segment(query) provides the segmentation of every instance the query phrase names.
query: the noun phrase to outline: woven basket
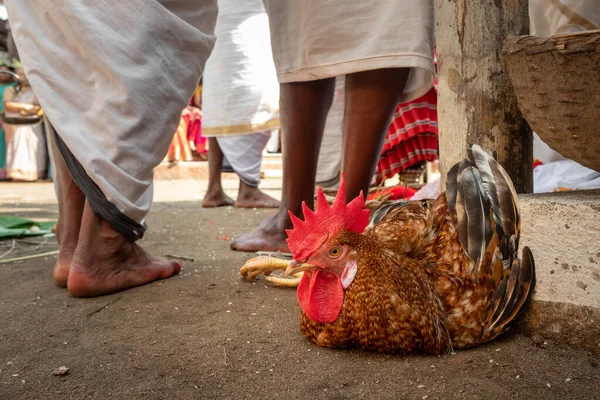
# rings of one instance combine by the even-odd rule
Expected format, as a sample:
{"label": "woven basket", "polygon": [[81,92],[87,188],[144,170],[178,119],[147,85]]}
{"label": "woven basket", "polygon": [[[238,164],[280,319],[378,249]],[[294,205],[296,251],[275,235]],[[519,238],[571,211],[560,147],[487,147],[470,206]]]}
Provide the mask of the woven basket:
{"label": "woven basket", "polygon": [[552,148],[563,155],[599,172],[600,170],[600,29],[572,34],[557,35],[549,38],[542,38],[530,36],[510,37],[504,42],[503,55],[507,70],[515,90],[521,112],[533,130]]}

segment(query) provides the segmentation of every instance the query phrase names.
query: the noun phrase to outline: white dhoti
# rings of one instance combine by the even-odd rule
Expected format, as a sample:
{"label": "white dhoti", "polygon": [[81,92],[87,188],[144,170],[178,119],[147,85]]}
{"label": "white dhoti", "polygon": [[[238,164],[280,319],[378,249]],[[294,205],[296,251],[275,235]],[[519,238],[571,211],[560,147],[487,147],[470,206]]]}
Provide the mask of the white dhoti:
{"label": "white dhoti", "polygon": [[260,180],[260,173],[262,162],[263,151],[267,143],[271,136],[271,132],[259,132],[246,135],[229,135],[218,137],[217,140],[226,160],[242,182],[251,187],[258,187]]}
{"label": "white dhoti", "polygon": [[144,230],[141,224],[151,205],[152,195],[153,168],[162,161],[179,121],[181,111],[188,102],[199,80],[215,39],[213,33],[217,12],[216,1],[174,0],[107,0],[103,1],[89,0],[12,0],[6,2],[12,29],[28,79],[57,135],[58,148],[76,182],[81,188],[94,210],[128,240],[135,240],[143,235]]}
{"label": "white dhoti", "polygon": [[271,50],[268,18],[261,0],[218,0],[219,13],[215,30],[217,40],[213,51],[207,62],[203,77],[202,104],[203,111],[202,134],[207,137],[216,136],[248,134],[279,128],[279,87]]}
{"label": "white dhoti", "polygon": [[47,147],[43,124],[41,121],[36,124],[28,125],[5,125],[5,129],[11,130],[11,139],[7,146],[7,154],[6,169],[8,178],[19,181],[34,181],[45,178],[48,165]]}
{"label": "white dhoti", "polygon": [[433,0],[381,0],[374,2],[364,2],[340,0],[321,1],[317,0],[291,1],[264,0],[270,23],[272,49],[279,81],[283,83],[315,80],[339,76],[362,71],[389,68],[411,68],[404,93],[398,101],[407,102],[424,95],[432,86],[434,79],[433,48],[434,44],[433,25]]}
{"label": "white dhoti", "polygon": [[216,137],[227,161],[243,183],[253,187],[259,186],[262,153],[269,138],[271,130],[279,128],[279,86],[271,52],[269,26],[268,18],[261,0],[247,0],[242,2],[235,0],[218,0],[219,12],[215,31],[217,39],[213,52],[207,62],[203,79],[203,121],[202,132],[203,136]]}

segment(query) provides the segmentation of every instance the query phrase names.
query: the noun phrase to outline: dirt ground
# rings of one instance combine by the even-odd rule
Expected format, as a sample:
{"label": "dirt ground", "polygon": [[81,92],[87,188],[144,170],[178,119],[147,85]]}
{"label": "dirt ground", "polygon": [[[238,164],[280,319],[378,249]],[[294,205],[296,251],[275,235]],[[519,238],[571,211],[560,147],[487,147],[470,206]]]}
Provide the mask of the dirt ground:
{"label": "dirt ground", "polygon": [[[148,218],[150,228],[142,244],[157,254],[187,257],[195,261],[182,261],[183,273],[173,278],[116,294],[92,299],[74,299],[63,289],[55,287],[51,279],[54,257],[0,265],[0,399],[222,399],[269,398],[462,399],[600,399],[600,360],[581,350],[564,348],[560,344],[514,334],[485,346],[440,357],[424,356],[393,356],[350,350],[328,350],[308,342],[299,331],[299,311],[294,290],[270,287],[263,279],[253,284],[240,279],[238,269],[250,255],[229,251],[229,239],[256,226],[267,211],[224,209],[201,209],[195,202],[157,203]],[[21,204],[23,216],[56,218],[56,205]],[[70,368],[66,376],[55,376],[52,371],[61,365]],[[56,249],[54,244],[46,244],[39,251]]]}

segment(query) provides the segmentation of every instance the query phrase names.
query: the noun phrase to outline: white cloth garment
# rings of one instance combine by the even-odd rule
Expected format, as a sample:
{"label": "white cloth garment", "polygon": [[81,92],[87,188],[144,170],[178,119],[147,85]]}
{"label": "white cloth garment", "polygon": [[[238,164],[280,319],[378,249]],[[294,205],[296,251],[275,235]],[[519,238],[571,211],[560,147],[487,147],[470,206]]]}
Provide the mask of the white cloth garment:
{"label": "white cloth garment", "polygon": [[432,86],[434,78],[433,47],[434,43],[433,0],[381,0],[377,1],[317,0],[288,1],[276,0],[263,0],[269,17],[273,55],[280,82],[293,82],[323,79],[362,71],[386,68],[411,68],[405,91],[399,102],[407,102],[424,95]]}
{"label": "white cloth garment", "polygon": [[598,29],[600,26],[600,0],[529,0],[530,34],[534,36],[547,37],[557,34],[564,33],[570,33],[588,30]]}
{"label": "white cloth garment", "polygon": [[339,178],[341,170],[342,158],[341,154],[342,152],[343,137],[342,132],[343,127],[345,84],[345,76],[336,77],[333,101],[326,119],[317,165],[316,184],[324,189],[336,189],[339,183]]}
{"label": "white cloth garment", "polygon": [[5,125],[5,128],[12,131],[11,139],[7,146],[7,156],[6,169],[8,178],[19,181],[34,181],[45,178],[48,162],[48,155],[43,122],[38,122],[37,124],[27,125]]}
{"label": "white cloth garment", "polygon": [[229,164],[242,182],[251,187],[257,187],[260,181],[260,173],[262,162],[262,157],[263,151],[271,135],[270,131],[265,132],[261,132],[244,135],[229,135],[217,137],[217,140],[222,151]]}
{"label": "white cloth garment", "polygon": [[229,135],[250,134],[279,128],[279,87],[271,50],[268,18],[261,0],[218,0],[219,11],[215,31],[217,39],[213,52],[207,62],[203,79],[202,103],[203,107],[202,133],[205,137]]}
{"label": "white cloth garment", "polygon": [[533,171],[534,185],[534,193],[540,193],[553,192],[567,190],[577,190],[596,189],[600,188],[600,173],[577,163],[574,160],[564,159],[563,160],[555,161],[537,166]]}
{"label": "white cloth garment", "polygon": [[27,76],[47,117],[68,149],[108,200],[130,219],[140,223],[149,210],[152,199],[153,168],[164,158],[183,109],[189,100],[199,80],[215,39],[213,33],[217,12],[216,1],[174,0],[100,0],[8,0],[6,4],[14,36]]}

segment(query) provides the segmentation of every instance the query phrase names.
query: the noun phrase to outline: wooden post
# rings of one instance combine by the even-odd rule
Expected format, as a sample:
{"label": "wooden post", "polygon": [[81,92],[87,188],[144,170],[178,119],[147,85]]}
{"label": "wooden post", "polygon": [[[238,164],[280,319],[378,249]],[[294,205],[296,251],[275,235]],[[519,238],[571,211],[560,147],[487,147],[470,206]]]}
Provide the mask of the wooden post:
{"label": "wooden post", "polygon": [[533,144],[532,133],[517,107],[517,101],[501,59],[502,42],[510,35],[527,35],[529,29],[528,2],[517,0],[435,0],[435,21],[439,87],[438,110],[440,141],[440,166],[443,188],[447,171],[457,162],[465,157],[467,144],[478,144],[492,152],[494,156],[507,171],[519,193],[533,192]]}

